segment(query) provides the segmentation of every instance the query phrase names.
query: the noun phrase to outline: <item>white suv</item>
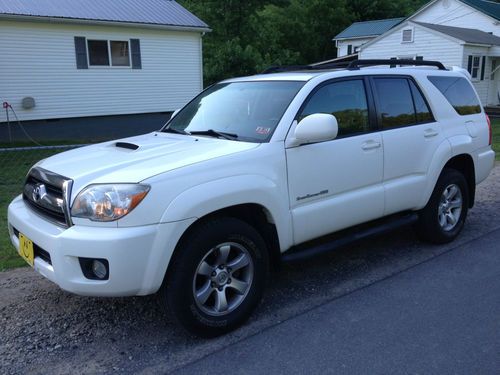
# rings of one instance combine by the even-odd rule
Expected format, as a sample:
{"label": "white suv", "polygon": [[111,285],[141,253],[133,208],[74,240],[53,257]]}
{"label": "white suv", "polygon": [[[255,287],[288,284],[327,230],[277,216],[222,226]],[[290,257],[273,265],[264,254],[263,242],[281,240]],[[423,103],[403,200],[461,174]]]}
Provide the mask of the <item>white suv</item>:
{"label": "white suv", "polygon": [[[69,292],[94,296],[126,296],[158,293],[167,309],[188,330],[208,337],[229,331],[244,322],[261,299],[271,265],[283,260],[295,260],[335,248],[358,238],[413,222],[421,238],[437,243],[452,241],[463,228],[468,209],[474,205],[475,186],[486,178],[494,165],[489,122],[466,73],[447,69],[438,62],[396,62],[400,65],[415,64],[430,66],[386,68],[370,66],[396,63],[392,61],[357,61],[342,69],[274,73],[227,80],[209,87],[178,112],[161,130],[146,135],[79,148],[40,161],[29,171],[23,192],[7,209],[11,241],[34,269]],[[328,234],[339,232],[334,242]]]}

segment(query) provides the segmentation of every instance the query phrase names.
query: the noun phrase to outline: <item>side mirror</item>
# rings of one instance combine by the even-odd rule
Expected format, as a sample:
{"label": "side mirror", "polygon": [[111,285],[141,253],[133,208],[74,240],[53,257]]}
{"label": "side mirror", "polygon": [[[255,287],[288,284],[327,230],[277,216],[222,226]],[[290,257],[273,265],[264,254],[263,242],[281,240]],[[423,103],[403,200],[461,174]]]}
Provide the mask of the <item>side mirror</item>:
{"label": "side mirror", "polygon": [[338,123],[336,118],[334,115],[328,114],[316,113],[308,116],[301,120],[297,125],[294,132],[295,142],[297,145],[320,142],[335,139],[338,133]]}
{"label": "side mirror", "polygon": [[173,118],[176,114],[177,116],[178,112],[182,109],[178,108],[180,109],[176,109],[172,114],[170,118]]}

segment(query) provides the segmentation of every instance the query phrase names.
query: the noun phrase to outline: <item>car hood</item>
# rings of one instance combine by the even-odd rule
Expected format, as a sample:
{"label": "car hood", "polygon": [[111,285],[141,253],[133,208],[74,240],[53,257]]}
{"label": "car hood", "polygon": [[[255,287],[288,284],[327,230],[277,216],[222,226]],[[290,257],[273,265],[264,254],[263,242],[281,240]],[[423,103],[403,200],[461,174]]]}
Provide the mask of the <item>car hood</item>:
{"label": "car hood", "polygon": [[58,154],[42,161],[37,166],[73,179],[73,192],[77,192],[90,183],[114,183],[139,182],[153,176],[204,161],[256,148],[260,144],[226,140],[214,138],[188,136],[166,133],[155,132],[149,134],[83,147]]}

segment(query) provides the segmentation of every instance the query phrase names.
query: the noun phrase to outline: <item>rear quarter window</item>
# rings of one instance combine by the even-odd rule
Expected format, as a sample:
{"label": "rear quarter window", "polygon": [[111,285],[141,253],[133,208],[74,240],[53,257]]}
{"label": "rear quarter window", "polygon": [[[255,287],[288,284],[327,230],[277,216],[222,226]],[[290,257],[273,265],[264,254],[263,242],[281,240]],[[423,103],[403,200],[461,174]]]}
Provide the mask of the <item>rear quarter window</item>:
{"label": "rear quarter window", "polygon": [[467,115],[481,113],[481,105],[470,83],[466,78],[459,77],[429,76],[428,79],[443,95],[453,107],[459,115]]}

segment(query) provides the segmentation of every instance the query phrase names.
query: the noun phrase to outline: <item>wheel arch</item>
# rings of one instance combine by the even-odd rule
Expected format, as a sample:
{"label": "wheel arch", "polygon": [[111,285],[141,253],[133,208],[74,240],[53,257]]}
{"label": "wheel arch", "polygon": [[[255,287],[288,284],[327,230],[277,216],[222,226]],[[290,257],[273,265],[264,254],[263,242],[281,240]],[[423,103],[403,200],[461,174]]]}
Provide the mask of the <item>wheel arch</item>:
{"label": "wheel arch", "polygon": [[169,266],[166,271],[168,274],[172,262],[182,245],[190,236],[195,229],[207,221],[222,217],[228,217],[238,219],[250,225],[261,234],[268,248],[269,257],[272,267],[275,268],[279,267],[281,257],[280,242],[276,226],[272,214],[267,208],[262,205],[254,203],[243,203],[222,208],[206,214],[195,221],[187,228],[181,236],[173,252]]}
{"label": "wheel arch", "polygon": [[476,182],[474,162],[472,156],[469,154],[464,153],[457,155],[453,156],[445,165],[443,169],[447,168],[454,169],[462,173],[466,179],[468,188],[469,208],[471,208],[474,206],[476,187]]}

